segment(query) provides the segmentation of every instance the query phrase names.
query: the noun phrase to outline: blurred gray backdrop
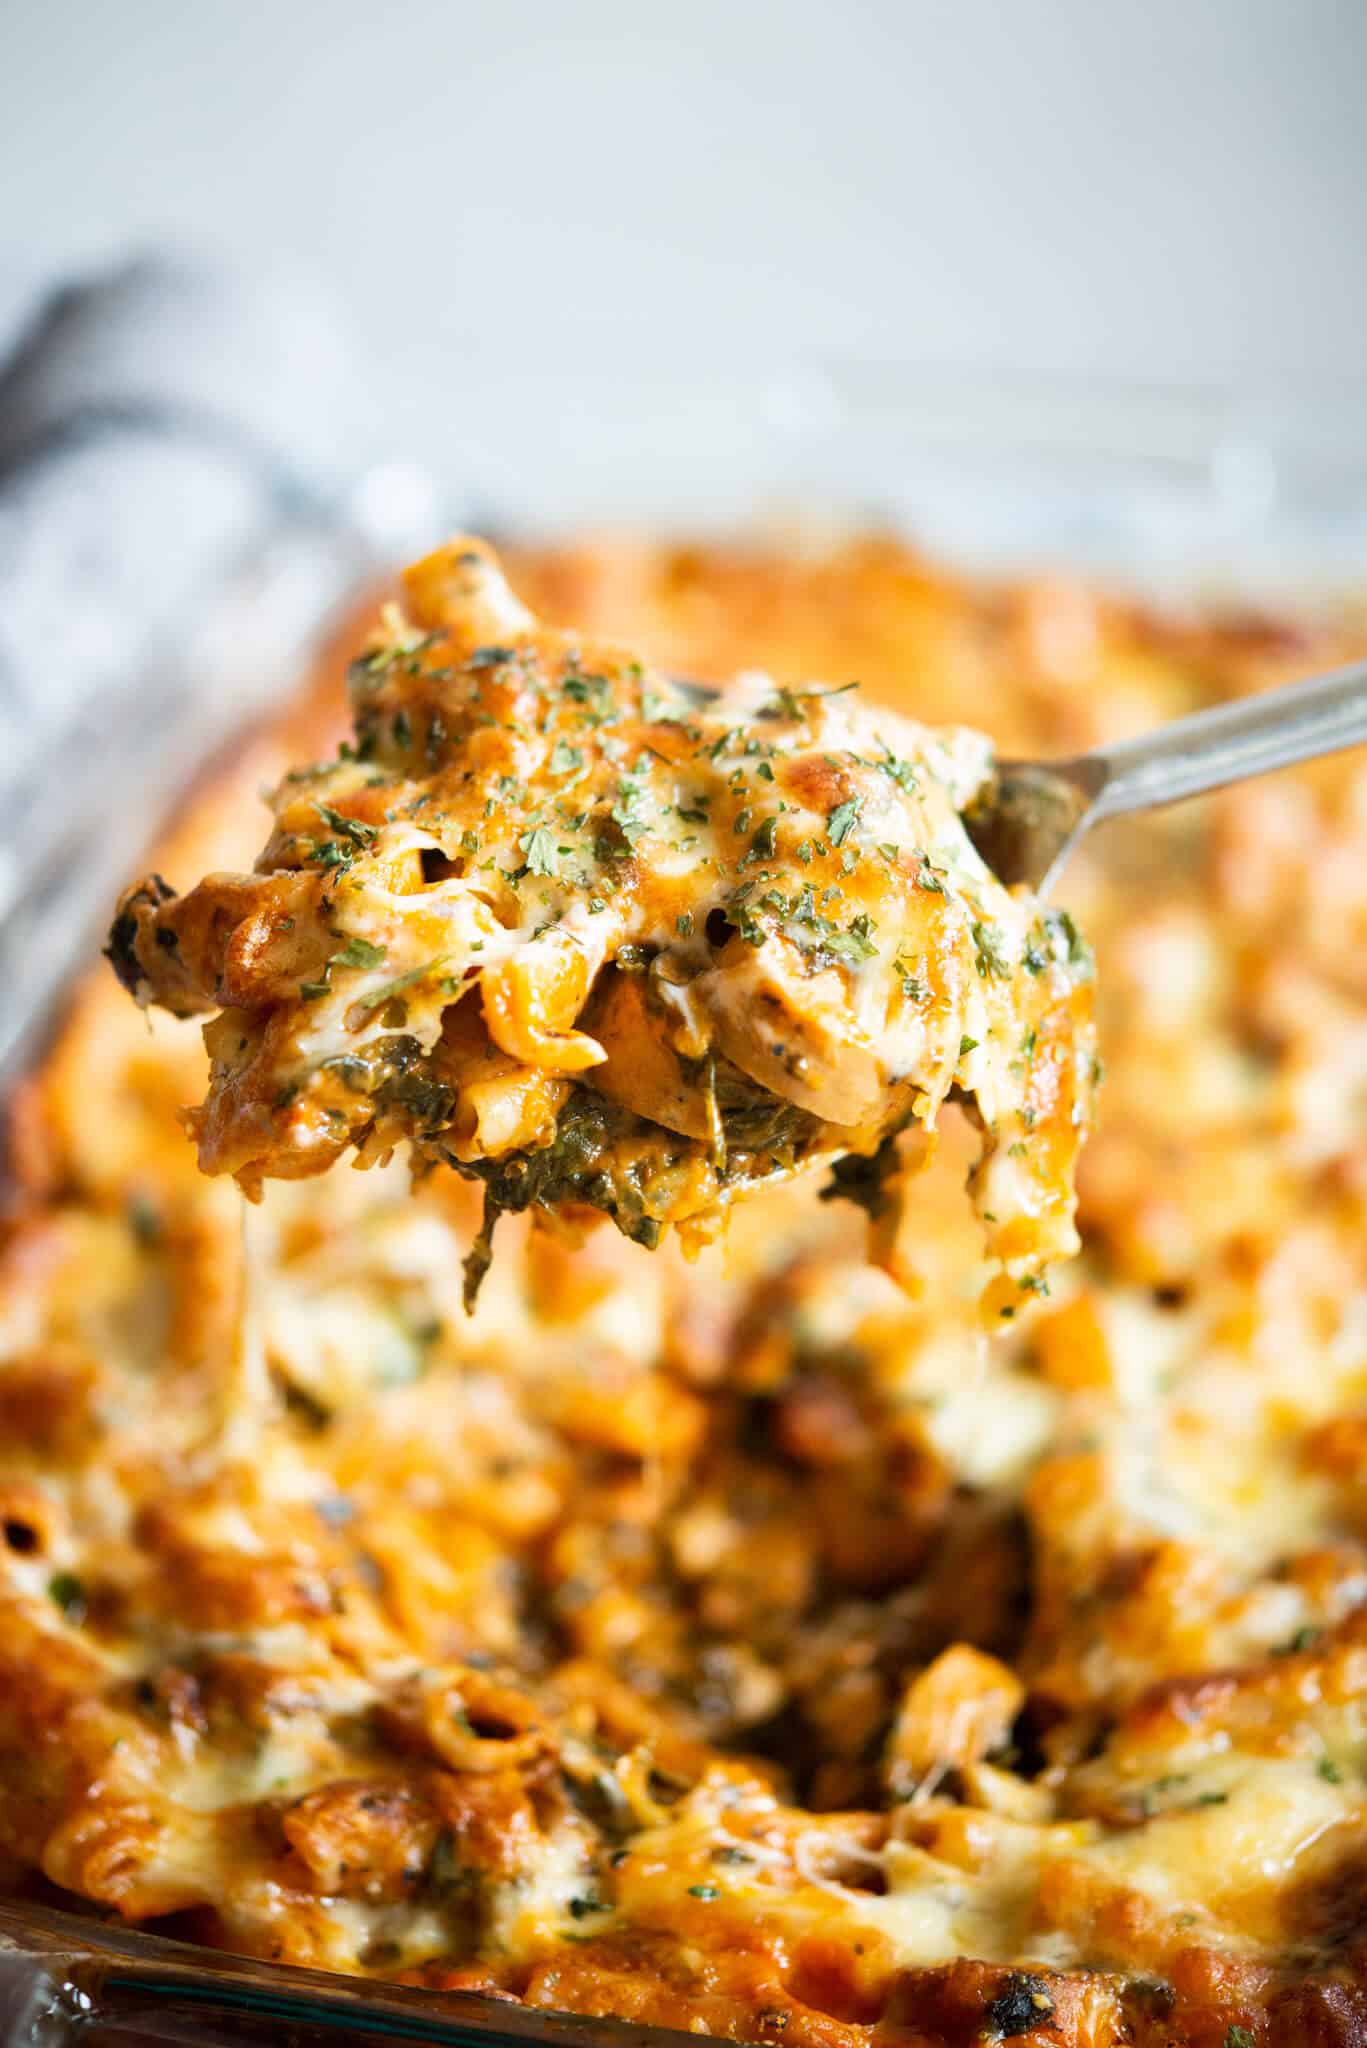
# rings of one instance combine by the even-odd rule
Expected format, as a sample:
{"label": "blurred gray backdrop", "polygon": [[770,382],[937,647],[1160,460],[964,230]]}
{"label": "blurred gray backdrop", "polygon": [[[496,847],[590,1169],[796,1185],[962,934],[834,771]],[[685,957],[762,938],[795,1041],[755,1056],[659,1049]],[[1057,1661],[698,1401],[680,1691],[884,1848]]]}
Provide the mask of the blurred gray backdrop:
{"label": "blurred gray backdrop", "polygon": [[459,447],[459,430],[444,420],[457,365],[470,356],[512,367],[526,385],[569,368],[601,380],[643,360],[664,371],[833,357],[1198,380],[1356,377],[1367,336],[1367,5],[1354,0],[706,0],[668,8],[651,0],[390,0],[0,0],[0,248],[33,269],[162,235],[218,244],[318,274],[346,303],[373,354],[390,437]]}

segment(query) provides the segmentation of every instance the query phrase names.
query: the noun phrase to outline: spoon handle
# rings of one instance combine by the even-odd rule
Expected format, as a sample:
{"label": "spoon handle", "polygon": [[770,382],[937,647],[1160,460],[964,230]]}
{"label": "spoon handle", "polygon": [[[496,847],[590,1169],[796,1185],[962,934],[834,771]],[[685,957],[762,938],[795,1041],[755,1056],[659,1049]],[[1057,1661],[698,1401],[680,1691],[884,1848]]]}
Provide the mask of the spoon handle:
{"label": "spoon handle", "polygon": [[1088,759],[1103,771],[1088,821],[1159,806],[1367,741],[1367,663],[1358,663],[1307,681],[1298,682],[1204,711],[1095,752]]}

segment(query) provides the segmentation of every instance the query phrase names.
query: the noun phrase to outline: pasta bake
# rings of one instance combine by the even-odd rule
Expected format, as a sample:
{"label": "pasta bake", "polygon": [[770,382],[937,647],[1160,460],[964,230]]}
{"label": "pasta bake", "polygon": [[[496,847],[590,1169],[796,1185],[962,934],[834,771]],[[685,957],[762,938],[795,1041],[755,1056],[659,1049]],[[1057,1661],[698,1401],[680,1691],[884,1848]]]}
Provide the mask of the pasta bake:
{"label": "pasta bake", "polygon": [[[1367,971],[1367,768],[1351,754],[1128,827],[1108,827],[1071,862],[1064,901],[1095,947],[1105,1086],[1077,1171],[1080,1248],[989,1333],[979,1310],[983,1234],[963,1182],[982,1136],[950,1098],[883,1269],[867,1260],[861,1215],[802,1181],[752,1188],[694,1263],[602,1228],[576,1243],[509,1215],[473,1315],[463,1313],[461,1261],[480,1223],[481,1185],[404,1161],[264,1183],[259,1205],[199,1169],[175,1117],[209,1085],[199,1018],[136,1010],[102,964],[11,1108],[12,1200],[0,1258],[0,1880],[6,1889],[279,1961],[377,1978],[800,2048],[1342,2048],[1367,2039]],[[1355,620],[1162,614],[1067,581],[979,583],[939,570],[896,540],[815,548],[598,542],[509,552],[509,579],[539,616],[584,638],[620,633],[663,673],[712,683],[757,668],[790,692],[859,677],[858,703],[992,734],[1005,755],[1066,753],[1367,650]],[[262,838],[259,790],[284,785],[278,828],[342,842],[330,820],[290,817],[289,770],[347,740],[342,669],[375,650],[358,621],[305,697],[196,794],[154,863],[174,883],[248,870]],[[330,808],[363,822],[363,778],[344,762]],[[408,969],[332,966],[338,996]]]}
{"label": "pasta bake", "polygon": [[760,673],[709,699],[574,633],[536,628],[485,546],[458,539],[406,572],[405,597],[350,672],[355,735],[336,760],[289,774],[276,796],[276,828],[252,876],[211,876],[180,898],[156,875],[126,893],[109,952],[129,988],[181,1015],[212,1007],[210,1096],[195,1118],[201,1165],[258,1191],[263,1175],[313,1175],[354,1144],[364,1164],[409,1138],[423,1158],[484,1182],[485,1224],[466,1271],[472,1300],[491,1254],[492,1225],[503,1210],[604,1211],[633,1240],[652,1246],[673,1222],[696,1244],[736,1192],[824,1159],[875,1208],[896,1133],[913,1121],[927,1133],[952,1087],[972,1104],[986,1136],[973,1184],[992,1246],[1006,1266],[999,1312],[1009,1316],[1052,1257],[1074,1251],[1072,1167],[1088,1115],[1093,1064],[1089,953],[1069,918],[997,883],[969,839],[961,816],[991,772],[988,743],[962,728],[936,733],[859,701],[858,686],[779,688]]}

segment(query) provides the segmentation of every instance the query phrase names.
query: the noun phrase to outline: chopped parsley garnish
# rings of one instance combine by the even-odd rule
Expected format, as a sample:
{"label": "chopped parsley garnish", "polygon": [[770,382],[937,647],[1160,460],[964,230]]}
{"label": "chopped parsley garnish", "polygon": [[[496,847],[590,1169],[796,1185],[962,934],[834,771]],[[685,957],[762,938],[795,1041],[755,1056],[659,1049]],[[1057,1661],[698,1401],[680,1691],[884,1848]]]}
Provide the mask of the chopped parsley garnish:
{"label": "chopped parsley garnish", "polygon": [[1066,910],[1047,910],[1040,921],[1031,928],[1023,958],[1026,970],[1037,977],[1054,961],[1065,962],[1076,970],[1080,977],[1089,977],[1094,971],[1094,959],[1090,948]]}
{"label": "chopped parsley garnish", "polygon": [[563,681],[562,690],[565,697],[585,707],[585,716],[590,724],[600,726],[613,722],[617,714],[611,693],[611,686],[607,678],[600,674],[583,675],[571,674]]}
{"label": "chopped parsley garnish", "polygon": [[757,861],[770,858],[775,854],[776,843],[777,821],[773,816],[764,820],[754,834],[745,859],[749,861]]}
{"label": "chopped parsley garnish", "polygon": [[320,815],[332,829],[351,841],[358,847],[365,848],[371,846],[378,836],[378,828],[341,813],[319,801],[316,806]]}
{"label": "chopped parsley garnish", "polygon": [[852,797],[837,805],[829,814],[827,820],[827,837],[833,847],[840,847],[851,832],[862,808],[862,798]]}
{"label": "chopped parsley garnish", "polygon": [[1004,949],[1004,939],[999,927],[989,921],[980,919],[972,923],[972,933],[975,949],[975,964],[979,976],[985,978],[1004,979],[1009,977],[1010,969]]}
{"label": "chopped parsley garnish", "polygon": [[311,850],[306,857],[326,870],[347,866],[354,857],[355,849],[339,843],[335,840],[311,842]]}
{"label": "chopped parsley garnish", "polygon": [[624,773],[619,782],[617,798],[609,814],[629,846],[633,846],[648,828],[649,821],[644,808],[647,798],[648,763],[642,760],[631,770]]}
{"label": "chopped parsley garnish", "polygon": [[1315,1645],[1322,1635],[1322,1631],[1318,1626],[1306,1624],[1297,1629],[1285,1643],[1274,1648],[1272,1654],[1278,1656],[1290,1656],[1304,1653]]}
{"label": "chopped parsley garnish", "polygon": [[877,764],[905,793],[912,793],[917,787],[917,772],[911,763],[895,756],[881,739],[877,742],[883,750],[883,757]]}
{"label": "chopped parsley garnish", "polygon": [[715,1885],[707,1883],[701,1883],[687,1887],[690,1896],[706,1901],[714,1901],[721,1896],[720,1888]]}
{"label": "chopped parsley garnish", "polygon": [[359,969],[372,968],[383,964],[386,954],[385,949],[357,935],[348,939],[345,945],[330,957],[328,965]]}
{"label": "chopped parsley garnish", "polygon": [[796,691],[786,685],[778,687],[774,697],[759,708],[759,717],[769,719],[790,719],[806,722],[808,715],[804,705],[824,698],[841,696],[861,686],[857,680],[829,690]]}
{"label": "chopped parsley garnish", "polygon": [[[419,635],[398,630],[391,643],[381,647],[354,663],[350,672],[352,678],[370,686],[400,659],[415,657],[440,637],[435,634]],[[394,630],[397,623],[394,608],[386,607],[386,623]]]}
{"label": "chopped parsley garnish", "polygon": [[964,1033],[961,1038],[959,1050],[959,1056],[964,1057],[978,1048],[980,1041]]}
{"label": "chopped parsley garnish", "polygon": [[558,851],[554,835],[549,828],[543,825],[535,828],[519,837],[518,844],[525,855],[525,869],[532,874],[555,878],[558,874]]}
{"label": "chopped parsley garnish", "polygon": [[1057,941],[1061,939],[1068,964],[1087,974],[1094,972],[1094,961],[1091,949],[1077,928],[1070,914],[1065,910],[1049,910],[1044,913],[1046,925]]}
{"label": "chopped parsley garnish", "polygon": [[822,949],[844,965],[856,965],[877,955],[877,947],[873,940],[874,921],[868,914],[862,913],[855,917],[845,931],[832,931],[821,940]]}
{"label": "chopped parsley garnish", "polygon": [[413,969],[363,996],[359,1000],[358,1007],[366,1011],[376,1008],[423,980],[443,964],[446,956],[440,956]]}
{"label": "chopped parsley garnish", "polygon": [[577,772],[584,765],[584,754],[582,749],[567,742],[563,739],[557,739],[551,753],[549,764],[550,772],[557,776],[566,776]]}
{"label": "chopped parsley garnish", "polygon": [[68,1620],[79,1621],[84,1615],[86,1603],[85,1585],[76,1574],[66,1569],[54,1573],[49,1580],[47,1589],[50,1598]]}

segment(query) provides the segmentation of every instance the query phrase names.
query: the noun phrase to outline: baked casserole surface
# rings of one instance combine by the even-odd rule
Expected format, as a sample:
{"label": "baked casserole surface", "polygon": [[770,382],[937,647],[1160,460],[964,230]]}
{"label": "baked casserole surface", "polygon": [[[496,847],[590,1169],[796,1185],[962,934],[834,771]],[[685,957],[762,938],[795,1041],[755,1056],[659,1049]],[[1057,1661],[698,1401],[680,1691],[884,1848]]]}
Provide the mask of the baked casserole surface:
{"label": "baked casserole surface", "polygon": [[[865,1258],[863,1217],[799,1184],[751,1194],[696,1263],[599,1228],[576,1246],[508,1217],[473,1316],[462,1311],[462,1260],[480,1220],[480,1192],[447,1170],[410,1185],[403,1163],[268,1184],[259,1207],[199,1171],[176,1114],[206,1091],[198,1023],[137,1011],[101,968],[11,1107],[12,1198],[0,1274],[0,1879],[11,1894],[60,1899],[261,1957],[804,2048],[954,2048],[1002,2038],[1049,2048],[1284,2048],[1367,2041],[1367,773],[1352,754],[1103,836],[1077,857],[1063,898],[1095,945],[1105,1086],[1079,1172],[1081,1252],[990,1336],[979,1309],[983,1242],[962,1183],[978,1140],[952,1106],[882,1272]],[[947,575],[891,539],[827,547],[581,545],[514,556],[514,584],[541,616],[638,645],[666,671],[707,679],[762,667],[782,689],[825,678],[922,721],[990,731],[1003,754],[1060,753],[1364,652],[1357,627],[1243,615],[1167,617],[1063,581],[990,586]],[[174,884],[249,865],[263,834],[259,790],[346,735],[341,679],[354,632],[294,708],[198,790],[155,860]]]}

